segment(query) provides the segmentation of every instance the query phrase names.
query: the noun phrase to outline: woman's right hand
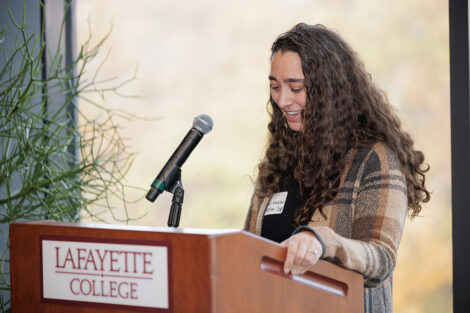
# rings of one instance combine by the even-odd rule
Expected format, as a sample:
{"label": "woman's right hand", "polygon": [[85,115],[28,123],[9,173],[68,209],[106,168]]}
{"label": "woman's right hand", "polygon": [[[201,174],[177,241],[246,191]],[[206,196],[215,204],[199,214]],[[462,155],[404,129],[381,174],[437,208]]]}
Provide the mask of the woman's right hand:
{"label": "woman's right hand", "polygon": [[292,236],[280,244],[287,247],[287,253],[284,265],[284,273],[287,274],[291,273],[295,275],[299,275],[304,273],[313,267],[318,261],[323,252],[322,246],[320,242],[313,233],[307,231],[303,231]]}

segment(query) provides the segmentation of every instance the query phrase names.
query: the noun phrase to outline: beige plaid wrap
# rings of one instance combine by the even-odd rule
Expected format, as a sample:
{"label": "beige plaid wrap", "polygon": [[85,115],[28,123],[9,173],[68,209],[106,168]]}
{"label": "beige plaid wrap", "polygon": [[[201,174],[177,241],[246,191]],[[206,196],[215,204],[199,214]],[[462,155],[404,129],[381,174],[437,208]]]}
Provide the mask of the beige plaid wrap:
{"label": "beige plaid wrap", "polygon": [[[317,210],[308,226],[314,229],[327,248],[322,258],[363,274],[365,287],[364,296],[364,312],[385,313],[393,312],[392,303],[392,273],[396,263],[397,253],[407,213],[407,194],[406,181],[396,154],[383,143],[378,143],[368,148],[362,148],[351,154],[349,165],[342,177],[342,184],[336,199],[324,206],[322,211]],[[245,224],[244,229],[260,236],[263,216],[270,198],[260,199],[253,193]]]}

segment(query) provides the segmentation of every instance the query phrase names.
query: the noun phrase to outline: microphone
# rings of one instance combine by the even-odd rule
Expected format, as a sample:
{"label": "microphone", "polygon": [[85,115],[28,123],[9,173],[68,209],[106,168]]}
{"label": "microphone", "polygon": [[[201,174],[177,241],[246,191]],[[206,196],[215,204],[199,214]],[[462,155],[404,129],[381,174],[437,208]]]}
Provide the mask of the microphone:
{"label": "microphone", "polygon": [[153,182],[145,198],[153,203],[158,196],[158,195],[165,191],[173,192],[174,186],[180,180],[181,167],[204,135],[210,132],[213,127],[213,122],[210,116],[202,114],[195,117],[193,121],[193,125],[182,141]]}

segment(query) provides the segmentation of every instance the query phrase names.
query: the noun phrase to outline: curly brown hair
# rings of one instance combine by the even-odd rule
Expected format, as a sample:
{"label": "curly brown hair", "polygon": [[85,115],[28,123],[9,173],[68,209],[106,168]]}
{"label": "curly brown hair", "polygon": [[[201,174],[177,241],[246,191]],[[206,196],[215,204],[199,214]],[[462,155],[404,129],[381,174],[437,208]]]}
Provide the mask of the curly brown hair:
{"label": "curly brown hair", "polygon": [[268,103],[271,119],[268,125],[269,140],[265,158],[258,166],[259,172],[257,194],[263,198],[279,191],[279,187],[287,184],[290,179],[298,180],[301,194],[306,204],[297,212],[296,223],[299,225],[309,221],[314,211],[320,209],[337,195],[341,181],[341,175],[346,169],[348,152],[358,148],[370,146],[378,142],[383,142],[398,155],[407,184],[408,206],[411,219],[421,212],[421,202],[428,202],[431,194],[425,187],[425,174],[429,169],[429,165],[425,165],[423,152],[413,150],[413,140],[401,127],[401,123],[388,101],[385,93],[376,87],[357,55],[341,37],[322,25],[309,25],[301,23],[277,38],[272,46],[272,56],[279,51],[283,52],[290,51],[299,53],[307,96],[307,101],[303,115],[303,129],[298,132],[292,131],[287,124],[281,110],[271,96]]}

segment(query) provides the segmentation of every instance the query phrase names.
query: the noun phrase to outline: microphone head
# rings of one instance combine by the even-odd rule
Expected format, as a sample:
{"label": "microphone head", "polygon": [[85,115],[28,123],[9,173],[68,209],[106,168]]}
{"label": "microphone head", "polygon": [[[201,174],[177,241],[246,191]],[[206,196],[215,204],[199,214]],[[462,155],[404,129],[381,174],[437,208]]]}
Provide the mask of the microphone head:
{"label": "microphone head", "polygon": [[208,133],[212,130],[213,126],[213,122],[210,116],[209,116],[205,114],[201,114],[197,116],[196,116],[193,121],[193,127],[195,128],[204,134],[204,135]]}

